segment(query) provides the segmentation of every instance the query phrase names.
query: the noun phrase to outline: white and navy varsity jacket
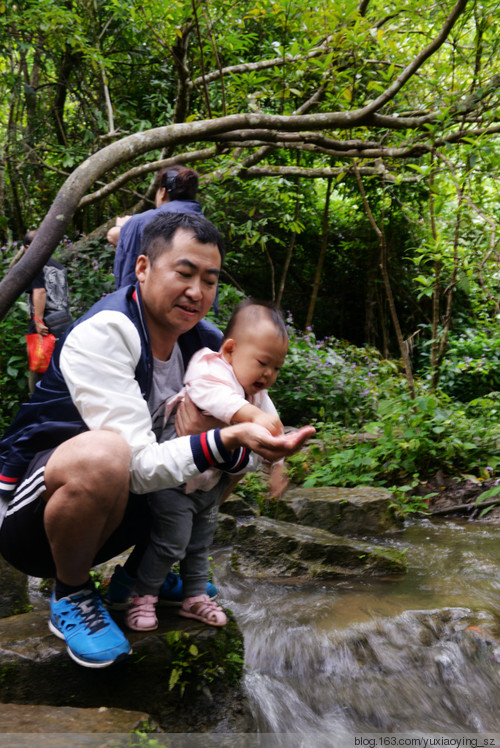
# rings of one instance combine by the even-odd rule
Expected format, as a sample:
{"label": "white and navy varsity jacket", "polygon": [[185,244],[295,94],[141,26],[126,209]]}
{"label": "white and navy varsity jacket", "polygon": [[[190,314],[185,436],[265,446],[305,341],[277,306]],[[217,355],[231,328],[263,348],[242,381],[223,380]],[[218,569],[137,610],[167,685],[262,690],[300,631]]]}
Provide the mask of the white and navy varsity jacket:
{"label": "white and navy varsity jacket", "polygon": [[[230,453],[223,447],[218,428],[200,435],[181,437],[159,444],[151,429],[151,419],[147,403],[152,384],[153,359],[138,286],[128,286],[101,299],[85,315],[75,322],[57,343],[48,370],[36,387],[32,399],[21,407],[17,416],[0,443],[0,524],[17,485],[33,457],[39,452],[53,448],[81,432],[99,429],[110,430],[122,435],[131,448],[130,485],[132,491],[140,494],[177,486],[213,466],[231,473],[247,471],[251,453],[245,447]],[[194,352],[205,345],[218,351],[223,336],[216,327],[203,320],[190,331],[180,336],[178,340],[185,366]]]}

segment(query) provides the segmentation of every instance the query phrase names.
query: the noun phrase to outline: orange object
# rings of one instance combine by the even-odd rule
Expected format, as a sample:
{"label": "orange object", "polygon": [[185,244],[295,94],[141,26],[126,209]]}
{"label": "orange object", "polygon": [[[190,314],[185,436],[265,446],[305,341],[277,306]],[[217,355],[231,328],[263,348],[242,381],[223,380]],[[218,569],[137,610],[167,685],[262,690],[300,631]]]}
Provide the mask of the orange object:
{"label": "orange object", "polygon": [[54,348],[56,341],[55,335],[50,334],[43,336],[37,333],[34,333],[25,335],[28,355],[28,365],[30,370],[37,373],[43,373],[47,370]]}

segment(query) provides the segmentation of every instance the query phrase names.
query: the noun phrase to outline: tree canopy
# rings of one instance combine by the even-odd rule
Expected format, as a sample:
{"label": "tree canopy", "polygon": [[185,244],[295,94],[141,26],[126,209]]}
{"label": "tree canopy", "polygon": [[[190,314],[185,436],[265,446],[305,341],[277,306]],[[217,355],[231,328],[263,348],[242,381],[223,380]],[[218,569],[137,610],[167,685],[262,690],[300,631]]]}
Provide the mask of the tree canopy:
{"label": "tree canopy", "polygon": [[[174,0],[167,5],[161,0],[21,0],[15,4],[0,1],[0,67],[5,88],[1,111],[0,229],[18,236],[44,219],[30,250],[0,282],[0,316],[4,315],[68,230],[86,232],[108,223],[115,214],[140,210],[147,204],[150,175],[161,166],[181,162],[199,170],[208,214],[228,237],[237,263],[240,244],[259,249],[271,275],[270,293],[281,301],[301,268],[311,280],[310,299],[304,306],[304,322],[312,322],[317,295],[332,264],[331,227],[345,209],[350,215],[336,235],[334,254],[341,255],[349,229],[364,220],[364,273],[379,275],[401,349],[415,322],[398,331],[398,310],[409,303],[393,293],[410,250],[417,299],[430,300],[425,318],[436,327],[449,321],[452,293],[471,276],[491,314],[498,310],[498,256],[496,232],[499,101],[497,1],[434,2],[424,8],[415,0],[326,0],[311,8],[296,0]],[[314,234],[321,247],[312,248],[307,239]],[[366,290],[366,305],[378,291]],[[373,322],[367,311],[364,322],[367,331]],[[274,225],[262,205],[273,211]]]}

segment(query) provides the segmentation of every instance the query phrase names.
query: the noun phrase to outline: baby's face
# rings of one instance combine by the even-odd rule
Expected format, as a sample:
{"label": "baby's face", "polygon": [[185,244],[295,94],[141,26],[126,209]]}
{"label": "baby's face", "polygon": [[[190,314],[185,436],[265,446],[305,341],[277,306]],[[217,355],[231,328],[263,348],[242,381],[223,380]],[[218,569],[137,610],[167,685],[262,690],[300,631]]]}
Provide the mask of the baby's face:
{"label": "baby's face", "polygon": [[271,321],[266,320],[260,322],[255,328],[238,334],[224,352],[225,359],[232,365],[236,378],[242,386],[247,396],[254,395],[259,391],[268,389],[273,385],[284,362],[288,346],[288,340],[283,340],[281,335]]}

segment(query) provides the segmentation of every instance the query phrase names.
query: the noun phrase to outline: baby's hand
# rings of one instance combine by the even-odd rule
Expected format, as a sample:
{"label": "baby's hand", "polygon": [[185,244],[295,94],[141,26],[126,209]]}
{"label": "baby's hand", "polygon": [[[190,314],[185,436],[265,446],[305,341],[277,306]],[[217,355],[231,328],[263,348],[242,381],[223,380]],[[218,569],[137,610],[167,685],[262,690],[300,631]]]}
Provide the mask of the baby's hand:
{"label": "baby's hand", "polygon": [[278,436],[283,433],[283,424],[277,415],[269,414],[259,409],[255,409],[259,411],[252,415],[251,421],[260,425],[267,429],[273,436]]}
{"label": "baby's hand", "polygon": [[265,412],[253,404],[247,403],[234,414],[231,421],[237,423],[251,422],[259,425],[268,430],[272,436],[279,436],[283,434],[283,425],[277,414],[270,414]]}

